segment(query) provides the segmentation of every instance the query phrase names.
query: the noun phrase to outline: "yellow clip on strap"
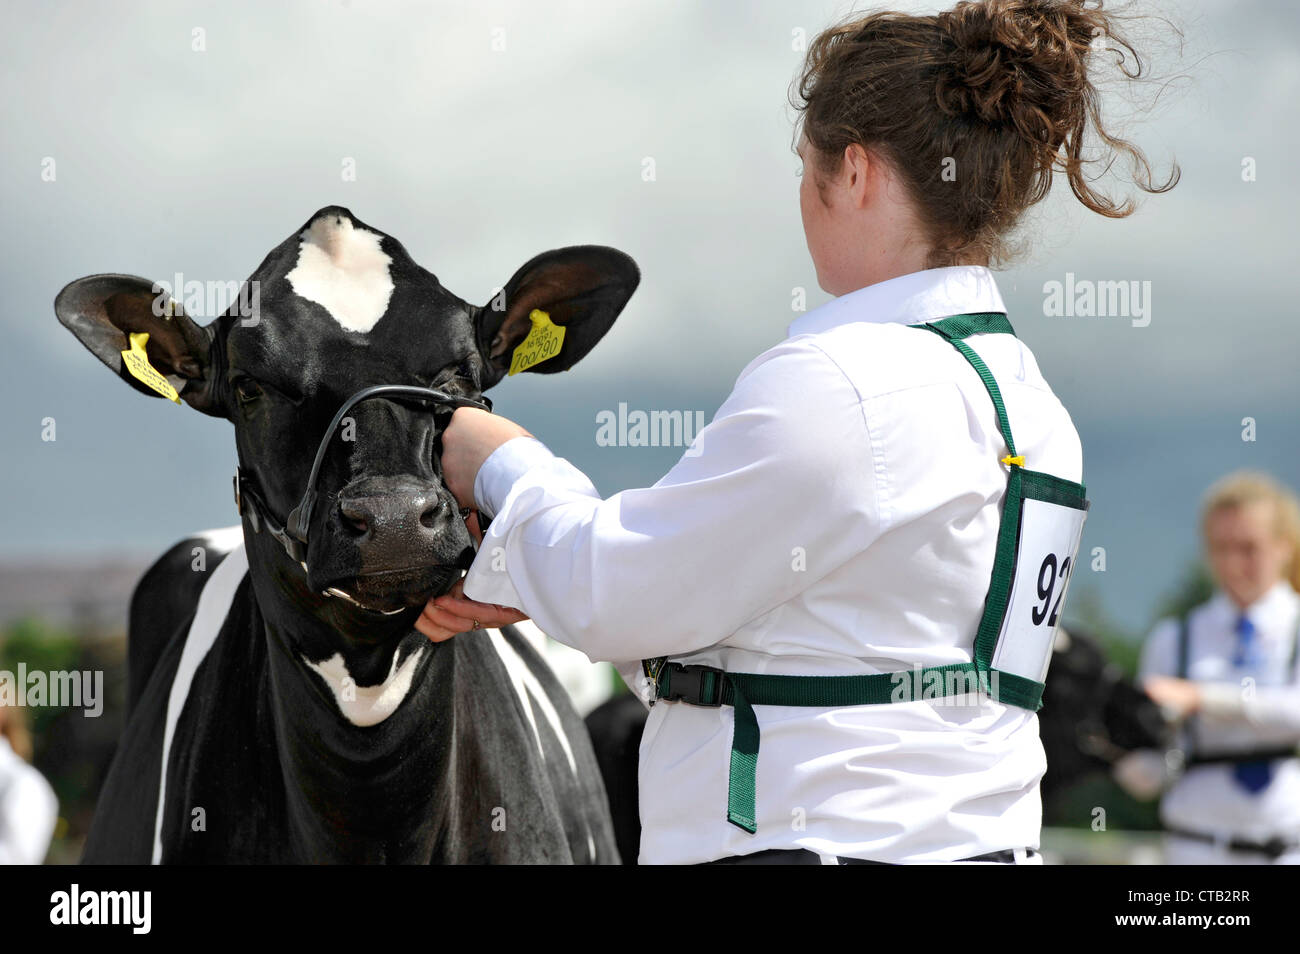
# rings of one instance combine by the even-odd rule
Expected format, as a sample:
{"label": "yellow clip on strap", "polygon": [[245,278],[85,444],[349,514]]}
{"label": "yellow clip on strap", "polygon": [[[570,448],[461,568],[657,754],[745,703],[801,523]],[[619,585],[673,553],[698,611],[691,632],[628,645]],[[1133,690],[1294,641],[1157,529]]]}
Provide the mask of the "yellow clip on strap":
{"label": "yellow clip on strap", "polygon": [[1001,459],[1001,462],[1009,465],[1014,464],[1023,467],[1025,463],[1025,459],[1023,455],[1010,456],[1009,455]]}

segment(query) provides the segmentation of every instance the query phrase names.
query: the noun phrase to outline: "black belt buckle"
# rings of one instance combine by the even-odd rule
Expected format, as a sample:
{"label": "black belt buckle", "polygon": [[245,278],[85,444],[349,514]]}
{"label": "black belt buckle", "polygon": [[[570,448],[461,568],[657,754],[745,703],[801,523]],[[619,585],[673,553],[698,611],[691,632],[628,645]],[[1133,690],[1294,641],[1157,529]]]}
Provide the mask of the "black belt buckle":
{"label": "black belt buckle", "polygon": [[[705,707],[722,707],[725,671],[716,668],[702,665],[685,665],[677,663],[667,663],[663,668],[657,681],[657,686],[662,686],[664,672],[669,675],[669,694],[660,694],[659,698],[668,701],[681,701],[694,705]],[[704,696],[705,677],[708,673],[713,675],[712,690],[707,700]]]}
{"label": "black belt buckle", "polygon": [[1295,847],[1293,843],[1280,836],[1274,836],[1264,842],[1257,845],[1256,849],[1271,859],[1275,860],[1285,854],[1291,849]]}

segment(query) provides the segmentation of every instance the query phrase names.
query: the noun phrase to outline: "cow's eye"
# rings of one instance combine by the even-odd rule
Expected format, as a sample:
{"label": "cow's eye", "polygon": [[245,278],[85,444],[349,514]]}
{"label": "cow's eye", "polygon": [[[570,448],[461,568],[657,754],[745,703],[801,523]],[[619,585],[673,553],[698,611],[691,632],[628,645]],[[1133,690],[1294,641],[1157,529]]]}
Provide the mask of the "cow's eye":
{"label": "cow's eye", "polygon": [[467,357],[457,367],[457,376],[469,381],[474,382],[476,386],[478,381],[475,363],[471,358]]}
{"label": "cow's eye", "polygon": [[451,386],[453,390],[458,389],[454,382],[466,382],[477,388],[477,377],[472,359],[467,358],[454,366],[448,366],[438,373],[432,384],[436,388],[446,388]]}
{"label": "cow's eye", "polygon": [[250,378],[244,377],[238,379],[232,384],[238,401],[242,404],[246,404],[262,396],[263,392],[261,387],[254,381]]}

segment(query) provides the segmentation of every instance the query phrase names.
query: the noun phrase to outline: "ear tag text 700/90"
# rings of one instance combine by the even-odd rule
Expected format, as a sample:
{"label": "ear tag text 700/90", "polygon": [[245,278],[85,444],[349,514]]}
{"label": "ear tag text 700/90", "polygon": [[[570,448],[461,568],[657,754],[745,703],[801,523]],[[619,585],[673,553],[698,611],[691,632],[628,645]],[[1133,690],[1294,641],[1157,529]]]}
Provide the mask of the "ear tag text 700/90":
{"label": "ear tag text 700/90", "polygon": [[533,325],[527,336],[514,349],[508,375],[514,374],[555,356],[561,350],[565,334],[566,328],[555,324],[550,320],[549,314],[539,309],[534,309],[529,315]]}

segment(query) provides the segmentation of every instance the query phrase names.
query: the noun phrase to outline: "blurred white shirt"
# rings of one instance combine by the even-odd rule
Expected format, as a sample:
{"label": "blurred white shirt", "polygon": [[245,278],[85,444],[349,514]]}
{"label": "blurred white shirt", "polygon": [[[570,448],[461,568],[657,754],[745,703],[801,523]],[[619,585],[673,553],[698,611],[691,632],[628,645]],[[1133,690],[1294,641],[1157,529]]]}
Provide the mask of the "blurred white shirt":
{"label": "blurred white shirt", "polygon": [[[1261,661],[1255,666],[1233,664],[1239,640],[1234,628],[1242,611],[1221,591],[1189,613],[1188,678],[1202,683],[1202,712],[1194,719],[1194,740],[1203,754],[1300,745],[1300,674],[1289,665],[1300,617],[1300,597],[1287,581],[1280,581],[1245,611],[1255,626]],[[1192,766],[1165,794],[1160,805],[1161,820],[1167,825],[1202,833],[1264,842],[1276,834],[1300,838],[1300,758],[1276,760],[1272,783],[1254,795],[1235,781],[1230,762]],[[1178,675],[1178,620],[1169,618],[1156,624],[1143,648],[1139,675]],[[1242,679],[1254,679],[1253,691],[1244,693]]]}
{"label": "blurred white shirt", "polygon": [[42,774],[15,753],[6,738],[0,735],[0,864],[42,864],[50,845],[58,813],[58,802],[52,788]]}
{"label": "blurred white shirt", "polygon": [[[904,326],[966,312],[1006,312],[990,269],[967,265],[912,273],[846,294],[792,321],[786,338],[745,366],[729,396],[676,465],[652,487],[626,490],[602,500],[588,478],[533,437],[509,440],[487,459],[474,485],[477,505],[494,518],[464,583],[467,597],[522,608],[549,636],[617,666],[635,688],[639,658],[661,655],[741,672],[820,675],[869,674],[968,661],[990,581],[1007,470],[998,460],[1007,453],[989,395],[971,365],[939,335]],[[756,707],[761,734],[757,771],[757,834],[748,834],[725,821],[734,709],[659,702],[650,712],[640,751],[641,863],[691,863],[777,847],[895,862],[947,861],[1004,849],[1039,847],[1044,759],[1035,713],[983,699],[963,706],[941,700],[854,707]],[[997,378],[1024,466],[1081,482],[1082,454],[1077,431],[1023,342],[1008,334],[967,338]]]}

